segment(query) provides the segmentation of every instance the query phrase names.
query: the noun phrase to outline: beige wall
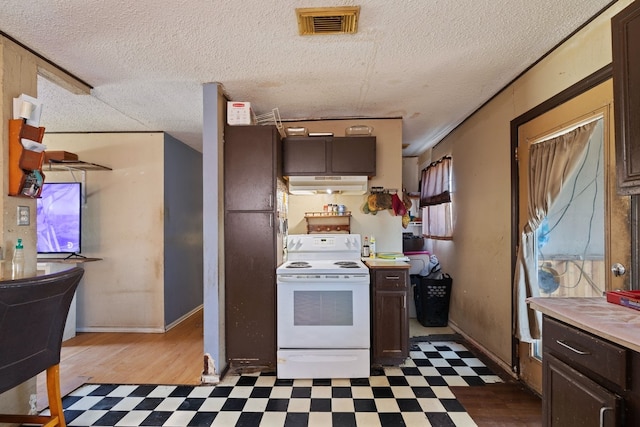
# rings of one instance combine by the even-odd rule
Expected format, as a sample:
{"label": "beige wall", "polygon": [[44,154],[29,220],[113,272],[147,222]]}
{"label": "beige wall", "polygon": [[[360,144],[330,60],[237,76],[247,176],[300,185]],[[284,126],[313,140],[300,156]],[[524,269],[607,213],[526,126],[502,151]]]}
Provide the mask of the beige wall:
{"label": "beige wall", "polygon": [[[19,205],[29,206],[35,212],[35,200],[8,196],[8,121],[12,116],[12,99],[23,93],[32,96],[37,96],[37,67],[34,59],[31,55],[0,36],[0,88],[1,92],[0,105],[2,109],[2,119],[0,123],[0,129],[2,137],[2,149],[0,153],[0,182],[2,182],[2,195],[0,201],[2,212],[0,216],[1,225],[0,254],[7,258],[11,258],[17,238],[22,238],[25,246],[25,271],[28,274],[36,271],[35,228],[35,222],[28,226],[16,226],[17,217],[16,212]],[[0,398],[0,412],[7,413],[26,413],[29,409],[29,395],[35,393],[36,383],[35,378],[3,394]]]}
{"label": "beige wall", "polygon": [[448,153],[453,156],[454,238],[452,242],[435,241],[432,246],[445,271],[450,273],[454,280],[450,317],[453,325],[506,365],[511,365],[511,250],[510,121],[611,62],[610,18],[632,1],[627,0],[619,2],[544,59],[449,135],[429,153],[421,155],[421,163],[430,157],[436,159]]}
{"label": "beige wall", "polygon": [[[48,150],[65,150],[78,154],[80,160],[108,166],[112,171],[86,171],[87,204],[82,211],[82,252],[84,256],[102,258],[101,261],[84,263],[86,272],[77,292],[77,325],[79,331],[121,331],[164,332],[164,258],[163,223],[164,219],[163,156],[164,133],[96,133],[92,134],[46,134],[44,140]],[[46,182],[82,180],[82,172],[47,172],[45,168]]]}
{"label": "beige wall", "polygon": [[25,249],[25,270],[27,274],[36,272],[35,226],[33,222],[28,226],[17,226],[17,206],[21,205],[30,207],[35,212],[35,200],[26,198],[8,196],[8,120],[12,118],[12,106],[13,98],[19,96],[23,93],[32,96],[37,96],[37,66],[32,56],[12,43],[0,37],[0,48],[2,59],[1,79],[2,95],[2,120],[0,124],[3,139],[2,158],[2,174],[0,179],[3,183],[1,200],[3,213],[0,217],[2,221],[2,237],[0,241],[0,246],[5,257],[11,259],[17,238],[22,238]]}
{"label": "beige wall", "polygon": [[[380,252],[402,252],[402,234],[403,230],[400,216],[393,216],[391,210],[379,212],[375,215],[365,214],[362,209],[367,199],[367,195],[356,196],[332,195],[297,196],[289,195],[289,206],[288,210],[289,226],[289,234],[306,234],[305,212],[315,212],[322,211],[324,205],[330,203],[343,204],[352,212],[351,225],[351,232],[365,236],[375,235],[376,241],[376,249]],[[401,119],[378,119],[354,120],[331,120],[290,122],[284,123],[285,127],[305,126],[311,132],[332,132],[336,136],[344,136],[346,128],[353,125],[367,125],[373,127],[373,134],[376,138],[376,176],[369,180],[369,188],[376,186],[392,189],[402,190],[402,123]]]}

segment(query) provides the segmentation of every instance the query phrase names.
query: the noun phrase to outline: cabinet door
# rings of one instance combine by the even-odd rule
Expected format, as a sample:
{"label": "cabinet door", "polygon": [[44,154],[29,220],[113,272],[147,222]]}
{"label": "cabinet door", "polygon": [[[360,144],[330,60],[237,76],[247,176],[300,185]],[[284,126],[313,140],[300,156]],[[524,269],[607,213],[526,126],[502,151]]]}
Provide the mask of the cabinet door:
{"label": "cabinet door", "polygon": [[398,364],[405,360],[408,356],[408,329],[407,308],[406,303],[407,295],[406,291],[382,291],[376,290],[374,296],[375,300],[374,305],[373,357],[374,363],[387,364]]}
{"label": "cabinet door", "polygon": [[274,209],[277,170],[278,136],[274,126],[226,126],[224,140],[224,184],[225,210],[269,210]]}
{"label": "cabinet door", "polygon": [[293,138],[285,138],[283,142],[283,175],[287,176],[292,175],[326,175],[329,171],[327,163],[328,139],[315,137],[309,138]]}
{"label": "cabinet door", "polygon": [[548,353],[543,355],[543,413],[544,427],[604,426],[611,427],[620,425],[621,406],[622,398],[611,392]]}
{"label": "cabinet door", "polygon": [[624,194],[640,194],[640,92],[638,88],[640,84],[640,2],[634,2],[628,7],[612,18],[612,48],[615,120],[616,150],[616,157],[619,191]]}
{"label": "cabinet door", "polygon": [[358,175],[375,176],[376,170],[376,137],[342,137],[333,139],[331,145],[330,163],[331,167],[331,173],[335,175]]}
{"label": "cabinet door", "polygon": [[226,350],[228,359],[238,365],[258,365],[275,366],[276,349],[275,296],[275,272],[276,266],[274,218],[272,213],[264,212],[227,212],[225,216],[225,248]]}

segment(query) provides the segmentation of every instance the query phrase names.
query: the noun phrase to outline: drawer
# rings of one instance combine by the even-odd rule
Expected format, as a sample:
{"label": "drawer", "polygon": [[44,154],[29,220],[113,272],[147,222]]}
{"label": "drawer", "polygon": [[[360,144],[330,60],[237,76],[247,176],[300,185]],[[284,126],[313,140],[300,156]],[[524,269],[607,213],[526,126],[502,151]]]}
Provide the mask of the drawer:
{"label": "drawer", "polygon": [[374,276],[376,289],[397,290],[403,290],[408,289],[408,272],[404,269],[374,269]]}
{"label": "drawer", "polygon": [[588,370],[594,373],[626,390],[628,386],[627,374],[628,370],[629,350],[588,333],[545,316],[543,323],[543,344],[545,352],[549,352],[566,361],[575,368],[580,371]]}

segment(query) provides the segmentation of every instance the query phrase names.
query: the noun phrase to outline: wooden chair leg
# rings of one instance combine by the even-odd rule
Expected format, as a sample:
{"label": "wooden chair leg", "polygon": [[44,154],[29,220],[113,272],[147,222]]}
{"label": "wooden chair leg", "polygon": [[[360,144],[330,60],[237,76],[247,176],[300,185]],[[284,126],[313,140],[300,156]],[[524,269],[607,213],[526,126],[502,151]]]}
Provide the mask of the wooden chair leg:
{"label": "wooden chair leg", "polygon": [[50,416],[30,415],[16,415],[0,414],[0,423],[35,424],[39,424],[45,427],[66,427],[66,422],[64,416],[60,387],[59,364],[49,367],[46,371],[48,400],[50,412]]}
{"label": "wooden chair leg", "polygon": [[58,426],[62,427],[66,427],[66,422],[64,416],[60,386],[59,363],[50,367],[46,370],[48,402],[50,411],[52,417],[58,417]]}

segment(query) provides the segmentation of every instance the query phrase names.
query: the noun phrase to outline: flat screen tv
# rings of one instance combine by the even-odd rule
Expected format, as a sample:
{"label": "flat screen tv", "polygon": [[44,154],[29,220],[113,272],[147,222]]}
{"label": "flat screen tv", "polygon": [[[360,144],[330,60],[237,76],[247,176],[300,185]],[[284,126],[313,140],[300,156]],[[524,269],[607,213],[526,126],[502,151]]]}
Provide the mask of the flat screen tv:
{"label": "flat screen tv", "polygon": [[36,203],[37,237],[37,253],[42,254],[66,254],[73,255],[81,253],[81,182],[49,183],[44,182],[41,193]]}

